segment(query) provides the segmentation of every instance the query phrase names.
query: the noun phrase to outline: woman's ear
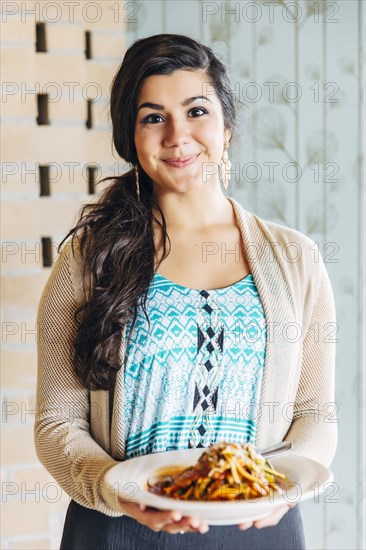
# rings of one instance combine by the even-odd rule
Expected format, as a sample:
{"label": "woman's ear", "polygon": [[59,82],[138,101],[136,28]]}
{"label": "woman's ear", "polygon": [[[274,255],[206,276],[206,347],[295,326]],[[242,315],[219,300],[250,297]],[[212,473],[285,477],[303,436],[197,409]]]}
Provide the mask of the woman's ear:
{"label": "woman's ear", "polygon": [[224,143],[226,143],[226,141],[229,145],[231,140],[232,134],[232,133],[229,129],[225,129],[224,132]]}

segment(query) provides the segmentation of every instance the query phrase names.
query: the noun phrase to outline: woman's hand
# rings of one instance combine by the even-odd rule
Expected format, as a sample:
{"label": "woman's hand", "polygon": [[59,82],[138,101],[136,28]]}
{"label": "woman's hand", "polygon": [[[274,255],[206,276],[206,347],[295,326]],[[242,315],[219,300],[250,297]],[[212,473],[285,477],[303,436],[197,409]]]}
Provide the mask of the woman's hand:
{"label": "woman's hand", "polygon": [[173,534],[179,533],[180,531],[191,532],[198,532],[203,534],[210,530],[206,522],[193,516],[186,516],[182,517],[182,514],[176,511],[167,510],[167,511],[158,510],[154,508],[125,501],[118,499],[122,509],[121,511],[132,517],[141,524],[146,526],[156,532],[161,531],[161,530]]}
{"label": "woman's hand", "polygon": [[277,524],[288,511],[290,509],[297,505],[295,504],[287,504],[289,505],[284,505],[278,508],[273,512],[263,518],[260,519],[253,522],[252,521],[248,522],[243,522],[238,525],[239,529],[244,530],[248,528],[253,526],[258,529],[260,528],[277,525]]}

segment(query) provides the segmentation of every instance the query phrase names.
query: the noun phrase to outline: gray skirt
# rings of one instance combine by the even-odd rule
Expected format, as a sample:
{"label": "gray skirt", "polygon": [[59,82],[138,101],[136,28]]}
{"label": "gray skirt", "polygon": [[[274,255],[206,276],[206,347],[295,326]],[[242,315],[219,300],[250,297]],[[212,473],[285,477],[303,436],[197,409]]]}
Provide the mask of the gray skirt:
{"label": "gray skirt", "polygon": [[156,532],[145,526],[128,516],[114,518],[79,505],[75,501],[71,501],[67,511],[61,543],[60,550],[191,550],[239,550],[243,549],[258,550],[306,550],[304,531],[302,520],[298,505],[288,511],[276,526],[258,529],[252,527],[244,531],[240,530],[237,525],[229,526],[209,526],[209,531],[204,534],[197,533],[171,534],[164,531]]}

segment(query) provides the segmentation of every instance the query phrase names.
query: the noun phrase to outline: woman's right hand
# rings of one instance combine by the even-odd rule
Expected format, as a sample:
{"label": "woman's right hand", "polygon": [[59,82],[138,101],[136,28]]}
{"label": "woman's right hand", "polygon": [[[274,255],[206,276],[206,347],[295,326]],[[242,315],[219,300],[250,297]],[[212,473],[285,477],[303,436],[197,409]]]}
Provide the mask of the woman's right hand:
{"label": "woman's right hand", "polygon": [[182,516],[180,512],[169,510],[158,510],[158,509],[126,501],[119,499],[119,503],[123,512],[132,517],[141,524],[146,526],[156,532],[161,531],[161,530],[173,534],[179,533],[180,531],[189,532],[198,532],[203,534],[210,530],[206,522],[193,516]]}

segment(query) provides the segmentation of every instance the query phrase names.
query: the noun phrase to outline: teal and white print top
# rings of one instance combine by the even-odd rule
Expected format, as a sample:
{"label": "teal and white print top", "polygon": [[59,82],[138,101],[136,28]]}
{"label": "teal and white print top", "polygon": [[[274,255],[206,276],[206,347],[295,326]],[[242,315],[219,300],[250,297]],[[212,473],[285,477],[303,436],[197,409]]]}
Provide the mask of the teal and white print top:
{"label": "teal and white print top", "polygon": [[[264,311],[252,274],[230,286],[212,290],[200,290],[188,288],[174,283],[155,271],[147,296],[146,309],[151,325],[150,329],[140,303],[137,310],[137,316],[130,343],[126,349],[127,356],[124,376],[125,396],[124,404],[126,459],[156,452],[197,447],[208,447],[219,441],[225,440],[240,443],[255,442],[256,423],[265,356],[266,338],[266,327]],[[126,327],[126,339],[130,333],[131,320]]]}

